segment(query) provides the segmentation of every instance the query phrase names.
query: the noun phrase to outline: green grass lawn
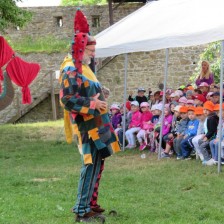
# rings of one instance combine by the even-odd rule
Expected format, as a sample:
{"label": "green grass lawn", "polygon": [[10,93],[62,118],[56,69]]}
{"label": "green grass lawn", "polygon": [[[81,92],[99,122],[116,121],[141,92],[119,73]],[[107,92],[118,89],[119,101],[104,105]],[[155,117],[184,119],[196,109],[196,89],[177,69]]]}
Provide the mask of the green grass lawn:
{"label": "green grass lawn", "polygon": [[[224,223],[224,173],[217,174],[217,167],[203,167],[200,162],[195,160],[187,161],[176,161],[175,159],[157,160],[157,156],[144,151],[146,158],[142,160],[140,151],[125,151],[106,159],[105,167],[100,188],[99,203],[108,211],[115,208],[118,212],[118,216],[112,218],[106,214],[108,224],[182,224],[201,223],[205,224]],[[80,165],[80,157],[75,144],[67,145],[64,141],[62,121],[31,124],[5,125],[0,125],[0,176],[1,180],[0,197],[0,224],[69,224],[74,223],[73,214],[69,211],[75,202]]]}

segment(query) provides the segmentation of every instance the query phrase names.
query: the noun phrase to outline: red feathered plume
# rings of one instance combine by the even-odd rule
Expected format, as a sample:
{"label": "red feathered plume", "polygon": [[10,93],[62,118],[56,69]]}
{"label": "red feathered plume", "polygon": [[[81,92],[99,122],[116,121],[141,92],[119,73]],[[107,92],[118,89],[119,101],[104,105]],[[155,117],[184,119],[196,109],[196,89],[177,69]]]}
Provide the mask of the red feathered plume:
{"label": "red feathered plume", "polygon": [[81,10],[77,10],[74,20],[74,30],[75,34],[82,32],[83,33],[89,33],[89,25],[87,20],[83,13],[82,14]]}
{"label": "red feathered plume", "polygon": [[75,34],[75,44],[73,44],[73,54],[72,56],[74,60],[75,58],[75,67],[77,68],[77,72],[81,74],[82,72],[82,61],[84,52],[87,42],[88,39],[86,34],[82,33],[77,33],[79,34]]}

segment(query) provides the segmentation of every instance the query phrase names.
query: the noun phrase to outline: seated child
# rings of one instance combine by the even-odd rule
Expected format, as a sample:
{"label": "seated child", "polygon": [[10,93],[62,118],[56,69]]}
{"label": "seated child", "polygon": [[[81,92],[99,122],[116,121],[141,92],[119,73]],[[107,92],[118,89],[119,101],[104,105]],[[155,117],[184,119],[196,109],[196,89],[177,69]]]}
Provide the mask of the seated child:
{"label": "seated child", "polygon": [[202,82],[198,87],[201,91],[203,96],[206,97],[208,92],[209,92],[209,86],[206,82]]}
{"label": "seated child", "polygon": [[194,97],[194,104],[196,107],[200,106],[198,107],[204,106],[202,105],[206,102],[206,98],[201,94],[196,94]]}
{"label": "seated child", "polygon": [[194,137],[193,138],[191,141],[195,150],[197,153],[197,154],[201,160],[202,161],[204,160],[203,156],[200,152],[199,143],[198,145],[198,140],[202,138],[204,135],[205,131],[204,127],[205,117],[203,110],[203,107],[195,107],[195,114],[197,118],[199,121],[199,123],[196,136]]}
{"label": "seated child", "polygon": [[132,94],[134,93],[130,92],[128,100],[131,101],[136,101],[140,104],[139,105],[143,102],[147,102],[148,100],[148,98],[144,95],[146,91],[144,88],[140,87],[138,88],[137,97],[136,95],[133,99]]}
{"label": "seated child", "polygon": [[[210,160],[206,162],[206,165],[212,166],[218,163],[218,157],[219,141],[219,129],[218,127],[218,132],[216,138],[210,141],[210,143],[209,143],[211,151],[212,157]],[[216,112],[218,113],[220,118],[222,117],[222,131],[221,150],[221,162],[223,165],[224,161],[224,157],[223,159],[224,152],[223,148],[224,144],[224,104],[222,104],[222,110],[223,108],[222,115],[220,115],[219,108],[219,104],[216,104],[214,108],[214,111],[218,111]]]}
{"label": "seated child", "polygon": [[120,126],[122,120],[122,116],[120,112],[120,106],[117,104],[115,103],[111,105],[110,110],[112,115],[111,117],[111,121],[112,125],[115,130],[115,133],[117,133],[116,129]]}
{"label": "seated child", "polygon": [[173,116],[175,112],[175,109],[174,111],[175,107],[179,104],[175,101],[173,101],[170,103],[170,107],[171,113]]}
{"label": "seated child", "polygon": [[179,123],[179,122],[181,119],[179,110],[181,106],[177,105],[174,109],[174,114],[172,119],[171,130],[171,131],[168,135],[164,136],[163,140],[165,141],[165,149],[163,153],[161,154],[161,158],[170,158],[170,151],[173,146],[173,141],[176,136],[177,127]]}
{"label": "seated child", "polygon": [[187,102],[186,106],[194,106],[194,100],[190,99],[191,100],[187,100]]}
{"label": "seated child", "polygon": [[152,114],[149,110],[149,103],[145,102],[143,102],[142,104],[141,102],[140,108],[142,112],[141,123],[141,128],[137,135],[137,138],[140,144],[140,148],[138,149],[143,150],[144,150],[146,146],[145,138],[145,134],[146,130],[150,128],[150,125],[149,120],[150,122],[152,118]]}
{"label": "seated child", "polygon": [[131,104],[132,117],[128,129],[125,133],[126,138],[128,142],[128,145],[124,148],[128,148],[131,149],[136,148],[136,139],[134,134],[138,132],[141,128],[140,129],[142,113],[139,110],[139,103],[136,101],[132,101]]}
{"label": "seated child", "polygon": [[170,98],[171,102],[174,101],[178,102],[180,97],[178,93],[174,92],[172,94],[171,92]]}
{"label": "seated child", "polygon": [[[166,104],[164,108],[164,118],[162,128],[162,135],[163,139],[170,131],[172,122],[172,117],[173,117],[170,110],[169,104]],[[154,132],[157,142],[159,143],[160,127],[156,129],[155,130],[155,134]],[[162,147],[165,148],[165,142],[163,141]],[[160,124],[161,126],[161,121]]]}
{"label": "seated child", "polygon": [[204,161],[201,163],[205,164],[211,158],[209,150],[209,144],[212,139],[214,139],[217,133],[217,128],[219,120],[218,116],[217,115],[214,111],[214,104],[210,101],[206,101],[204,104],[203,109],[204,107],[204,113],[206,117],[205,122],[205,133],[202,137],[198,142],[199,146],[199,153],[201,153],[203,157]]}
{"label": "seated child", "polygon": [[123,104],[120,110],[122,117],[122,121],[121,123],[115,131],[117,132],[118,138],[121,145],[122,146],[123,146],[123,142],[125,139],[125,138],[123,139],[123,128],[124,124],[125,126],[124,130],[126,131],[127,130],[129,125],[131,121],[132,114],[131,107],[131,103],[129,106],[130,101],[126,102],[126,116],[124,116],[124,106]]}
{"label": "seated child", "polygon": [[192,139],[196,136],[199,123],[199,121],[196,117],[195,112],[195,108],[193,107],[188,107],[188,115],[189,121],[187,125],[187,129],[185,131],[183,139],[181,142],[180,147],[181,145],[181,150],[183,158],[184,159],[191,159],[190,154],[193,148],[193,146],[191,140]]}
{"label": "seated child", "polygon": [[193,91],[191,90],[187,90],[186,93],[186,98],[189,100],[193,99]]}
{"label": "seated child", "polygon": [[180,115],[181,119],[177,127],[176,136],[174,139],[173,143],[174,151],[175,151],[177,156],[177,160],[182,159],[182,152],[180,146],[182,140],[185,134],[189,120],[188,115],[188,108],[185,106],[181,106],[179,112],[180,110]]}
{"label": "seated child", "polygon": [[218,92],[214,92],[211,96],[211,98],[210,98],[213,103],[215,104],[219,104],[220,100],[220,93]]}
{"label": "seated child", "polygon": [[150,147],[150,151],[154,152],[156,149],[155,138],[154,133],[154,129],[155,129],[157,125],[160,126],[159,123],[160,118],[161,120],[162,108],[162,104],[154,104],[151,109],[153,116],[151,120],[152,121],[147,123],[150,124],[150,127],[146,130],[145,135],[145,141],[147,145],[148,146]]}
{"label": "seated child", "polygon": [[187,98],[183,96],[183,97],[180,98],[178,102],[178,105],[182,106],[186,106],[187,102]]}

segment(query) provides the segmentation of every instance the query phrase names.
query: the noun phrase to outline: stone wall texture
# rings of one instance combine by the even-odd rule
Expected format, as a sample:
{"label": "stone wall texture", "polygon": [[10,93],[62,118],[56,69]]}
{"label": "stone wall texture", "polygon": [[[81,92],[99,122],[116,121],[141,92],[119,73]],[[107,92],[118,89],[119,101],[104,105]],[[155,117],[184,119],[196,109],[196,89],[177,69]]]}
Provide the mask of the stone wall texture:
{"label": "stone wall texture", "polygon": [[[19,122],[28,122],[48,120],[52,118],[52,114],[51,99],[48,97],[52,89],[51,78],[51,74],[53,77],[53,85],[57,95],[58,94],[59,84],[55,77],[55,71],[59,69],[65,54],[59,53],[48,54],[40,53],[33,53],[19,56],[27,61],[41,64],[41,70],[37,77],[30,86],[32,96],[34,101],[43,97],[45,100],[34,108],[28,113],[24,114],[24,110],[28,105],[21,105],[21,89],[15,86],[15,95],[13,103],[4,110],[0,112],[0,124],[9,122],[14,117],[18,114],[22,116]],[[76,7],[46,7],[42,8],[29,8],[34,14],[32,22],[24,28],[17,31],[14,28],[8,31],[12,39],[19,39],[29,35],[33,37],[40,36],[54,35],[59,38],[67,38],[69,41],[73,35],[73,18]],[[128,54],[127,83],[127,94],[132,90],[135,94],[138,87],[150,88],[154,91],[158,90],[158,84],[163,82],[164,78],[165,54],[165,50],[157,50],[159,51],[132,53]],[[181,85],[189,83],[189,78],[194,71],[201,54],[205,47],[204,45],[184,48],[175,48],[169,50],[169,65],[167,87],[176,88]],[[123,54],[113,58],[104,66],[97,71],[97,76],[102,85],[107,87],[112,91],[109,99],[109,105],[113,102],[123,102],[124,88],[124,64],[125,60]],[[108,6],[95,6],[91,7],[81,8],[89,19],[95,15],[100,16],[100,28],[91,28],[92,32],[96,34],[109,26]],[[116,9],[114,13],[114,22],[118,21],[138,8],[143,4],[127,4]],[[62,113],[56,96],[57,118],[62,117]],[[57,17],[63,17],[63,26],[58,28],[56,21]],[[91,26],[91,18],[89,22]]]}
{"label": "stone wall texture", "polygon": [[[60,39],[66,39],[70,40],[73,36],[74,32],[73,31],[74,24],[73,23],[74,19],[74,15],[78,7],[64,7],[60,6],[58,7],[42,7],[26,8],[33,13],[32,21],[24,27],[18,30],[14,27],[7,30],[8,35],[13,39],[20,39],[25,36],[38,37],[52,35]],[[95,35],[108,27],[109,27],[109,10],[107,4],[102,6],[91,6],[79,7],[86,16],[88,20],[90,27],[91,34]],[[114,23],[118,21],[122,18],[130,14],[143,5],[142,3],[134,3],[130,4],[124,4],[118,7],[113,13]],[[93,17],[99,17],[100,22],[99,27],[93,27]],[[62,18],[62,25],[61,28],[58,24],[58,18]]]}
{"label": "stone wall texture", "polygon": [[[130,92],[137,93],[137,87],[143,87],[146,89],[151,88],[153,92],[159,90],[158,84],[164,82],[165,64],[165,50],[157,50],[159,51],[148,52],[144,52],[128,54],[127,81],[127,94]],[[196,46],[198,47],[177,48],[169,50],[168,76],[167,83],[167,88],[177,88],[181,85],[185,85],[189,83],[189,78],[195,70],[199,57],[203,50],[205,46]],[[124,90],[124,76],[125,72],[124,67],[124,56],[120,55],[115,57],[107,66],[100,70],[97,74],[98,78],[101,82],[105,86],[110,88],[111,92],[111,96],[109,99],[109,103],[112,103],[114,101],[119,102],[123,102]]]}

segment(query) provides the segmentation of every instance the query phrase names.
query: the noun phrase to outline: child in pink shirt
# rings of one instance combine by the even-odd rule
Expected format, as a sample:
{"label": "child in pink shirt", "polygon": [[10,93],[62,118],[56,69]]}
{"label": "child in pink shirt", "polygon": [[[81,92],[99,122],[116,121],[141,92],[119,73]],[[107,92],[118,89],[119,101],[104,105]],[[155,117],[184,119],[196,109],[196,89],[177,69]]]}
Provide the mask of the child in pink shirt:
{"label": "child in pink shirt", "polygon": [[142,102],[140,106],[142,113],[141,122],[141,126],[140,126],[141,128],[138,133],[137,136],[137,138],[140,144],[140,148],[138,149],[143,150],[145,149],[147,145],[146,143],[147,143],[145,139],[145,137],[146,129],[147,131],[150,124],[147,122],[151,121],[152,117],[152,114],[150,110],[149,109],[149,103],[145,102]]}
{"label": "child in pink shirt", "polygon": [[[166,104],[164,107],[164,118],[162,128],[162,139],[170,132],[172,121],[173,115],[172,117],[171,111],[169,105],[170,104]],[[159,126],[156,130],[155,128],[155,137],[157,141],[158,142],[159,142],[159,138],[161,125],[161,121],[160,123],[160,128]],[[162,147],[165,148],[165,142],[163,141]],[[158,143],[157,146],[158,148]]]}
{"label": "child in pink shirt", "polygon": [[132,117],[128,129],[125,133],[126,138],[128,142],[128,145],[124,148],[131,148],[129,149],[136,148],[136,138],[134,134],[140,130],[142,114],[139,110],[139,103],[136,101],[132,101],[131,104]]}

